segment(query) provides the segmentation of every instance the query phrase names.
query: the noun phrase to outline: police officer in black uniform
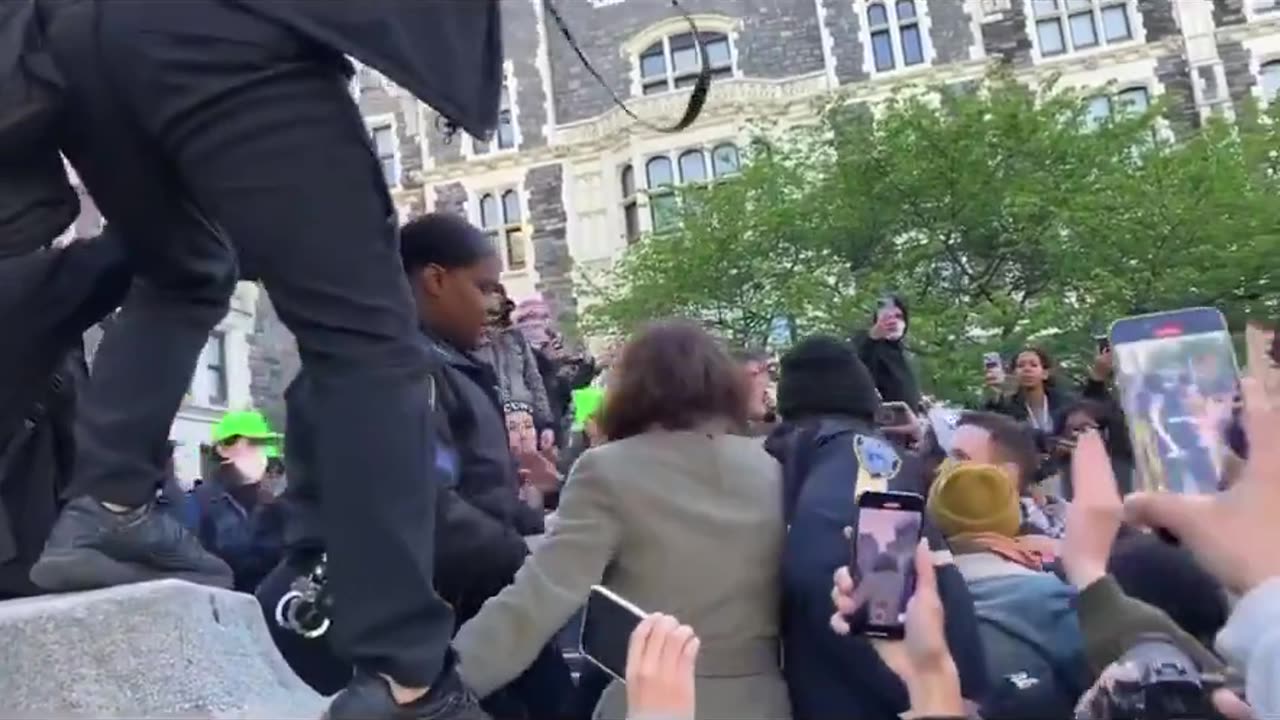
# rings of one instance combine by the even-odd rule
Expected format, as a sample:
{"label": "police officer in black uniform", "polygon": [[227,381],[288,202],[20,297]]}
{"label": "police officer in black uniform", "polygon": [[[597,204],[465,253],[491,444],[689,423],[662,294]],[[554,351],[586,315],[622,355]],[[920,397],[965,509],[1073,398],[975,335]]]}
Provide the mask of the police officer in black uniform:
{"label": "police officer in black uniform", "polygon": [[136,281],[99,350],[79,418],[73,494],[31,575],[36,584],[55,591],[106,586],[173,575],[220,586],[231,580],[226,568],[165,514],[154,512],[154,491],[161,472],[151,451],[167,434],[208,334],[223,317],[240,274],[261,280],[283,320],[295,334],[309,379],[307,408],[315,439],[312,458],[334,592],[347,600],[338,605],[331,639],[358,670],[331,705],[328,717],[454,717],[475,709],[446,659],[452,614],[432,589],[435,491],[431,478],[429,358],[420,344],[408,284],[400,267],[394,209],[349,86],[348,54],[377,69],[474,135],[484,136],[496,125],[502,61],[497,0],[459,2],[218,0],[35,0],[48,48],[66,84],[59,143],[107,219],[125,240]]}

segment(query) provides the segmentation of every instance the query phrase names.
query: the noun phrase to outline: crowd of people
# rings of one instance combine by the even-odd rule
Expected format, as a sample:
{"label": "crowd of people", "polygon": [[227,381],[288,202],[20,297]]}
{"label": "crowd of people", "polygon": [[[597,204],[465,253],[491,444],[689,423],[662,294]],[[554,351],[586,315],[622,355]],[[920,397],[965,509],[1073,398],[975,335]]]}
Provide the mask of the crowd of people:
{"label": "crowd of people", "polygon": [[[1204,398],[1170,395],[1185,369],[1175,366],[1118,403],[1110,350],[1104,346],[1078,388],[1040,347],[985,362],[988,399],[978,408],[950,408],[929,401],[911,365],[908,299],[887,294],[849,337],[808,336],[775,359],[755,348],[728,348],[694,321],[659,320],[593,360],[557,332],[547,303],[506,298],[492,241],[459,216],[432,213],[396,228],[396,210],[348,89],[353,57],[372,66],[475,138],[495,129],[502,78],[500,3],[35,0],[0,4],[0,317],[16,350],[0,354],[0,594],[7,598],[173,578],[255,594],[282,655],[310,686],[329,694],[328,720],[395,718],[813,719],[838,718],[1279,718],[1280,706],[1280,555],[1265,549],[1280,541],[1280,415],[1270,361],[1252,356],[1237,409],[1233,368],[1219,359],[1184,371],[1228,381]],[[175,483],[167,434],[201,350],[240,280],[260,281],[296,339],[303,366],[288,388],[284,438],[251,410],[222,417],[198,488]],[[904,492],[921,499],[920,542],[912,555],[855,575],[861,497]],[[597,584],[650,613],[633,633],[620,678],[573,654],[575,619]],[[101,237],[52,246],[76,216],[69,161],[109,222]],[[1216,478],[1208,494],[1153,493],[1133,479],[1155,452],[1171,472]],[[905,601],[902,640],[866,632],[894,614],[864,601],[872,594]],[[1206,412],[1238,416],[1227,439],[1179,404],[1193,399]],[[711,74],[704,49],[702,72],[679,130],[696,119]],[[106,329],[90,370],[81,335],[98,322]],[[909,551],[900,525],[876,553]],[[307,598],[306,618],[282,610],[288,599]]]}
{"label": "crowd of people", "polygon": [[[778,358],[754,349],[730,349],[693,321],[660,321],[637,333],[602,361],[568,347],[542,299],[511,302],[499,282],[499,260],[485,234],[458,216],[430,213],[401,228],[400,260],[416,301],[422,346],[433,358],[433,434],[424,440],[438,484],[432,589],[452,611],[448,658],[460,698],[451,717],[539,718],[892,718],[909,711],[918,717],[1048,718],[1109,716],[1102,709],[1154,690],[1163,650],[1203,681],[1204,711],[1234,719],[1280,712],[1271,689],[1279,602],[1270,562],[1250,549],[1277,532],[1264,518],[1277,504],[1277,410],[1257,380],[1244,380],[1244,429],[1255,440],[1223,493],[1209,498],[1132,494],[1134,461],[1106,346],[1075,389],[1043,349],[1027,348],[985,374],[988,397],[973,409],[945,406],[921,395],[904,340],[909,317],[901,297],[881,301],[867,331],[802,339]],[[277,434],[258,411],[230,411],[214,427],[203,479],[184,489],[172,474],[172,445],[156,454],[169,464],[149,506],[195,540],[218,575],[194,580],[256,594],[278,647],[300,677],[323,694],[348,689],[360,670],[335,642],[350,595],[332,596],[333,632],[305,636],[279,618],[281,599],[327,562],[326,521],[303,450],[317,440],[309,424],[291,422],[309,381],[305,369],[291,387],[288,435]],[[866,607],[849,571],[851,555],[913,542],[902,527],[886,547],[870,535],[855,535],[858,495],[868,490],[915,493],[926,500],[914,585],[892,571],[893,596],[910,595],[903,642],[866,637],[859,629],[890,610]],[[636,632],[631,655],[649,682],[615,678],[577,653],[581,609],[594,585],[603,585],[653,614]],[[62,435],[76,420],[73,402],[23,441],[59,459],[58,442],[31,439]],[[15,565],[35,570],[11,595],[67,589],[48,582],[35,554]],[[64,259],[112,244],[105,236],[60,249]],[[59,472],[45,469],[24,482],[27,493]],[[908,421],[882,411],[891,402],[910,408]],[[1174,532],[1181,546],[1144,530]]]}

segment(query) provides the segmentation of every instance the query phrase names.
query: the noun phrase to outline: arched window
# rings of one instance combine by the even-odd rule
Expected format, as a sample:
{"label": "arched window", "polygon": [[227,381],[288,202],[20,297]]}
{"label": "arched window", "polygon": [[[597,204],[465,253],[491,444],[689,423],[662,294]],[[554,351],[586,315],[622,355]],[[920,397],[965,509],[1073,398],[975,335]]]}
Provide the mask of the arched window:
{"label": "arched window", "polygon": [[679,159],[681,179],[681,183],[702,182],[707,179],[706,159],[702,150],[690,150],[681,154]]}
{"label": "arched window", "polygon": [[622,202],[625,238],[629,244],[638,240],[641,234],[637,186],[636,187],[634,168],[628,164],[622,167],[620,179],[623,202]]}
{"label": "arched window", "polygon": [[1087,127],[1094,130],[1112,117],[1135,117],[1147,112],[1151,105],[1150,92],[1146,87],[1137,86],[1124,89],[1112,95],[1100,95],[1089,98],[1086,107],[1085,122]]}
{"label": "arched window", "polygon": [[678,218],[677,198],[670,189],[674,184],[673,166],[669,157],[657,156],[649,159],[646,164],[646,177],[653,230],[658,231],[667,229],[674,225]]}
{"label": "arched window", "polygon": [[718,178],[736,174],[740,171],[740,160],[738,150],[735,145],[728,143],[717,146],[712,153],[713,175]]}
{"label": "arched window", "polygon": [[509,189],[498,193],[485,193],[480,200],[480,225],[502,256],[507,271],[524,270],[527,265],[527,249],[519,193],[514,189]]}
{"label": "arched window", "polygon": [[489,141],[473,139],[473,154],[478,155],[484,155],[494,151],[495,142],[497,151],[514,149],[517,144],[515,123],[511,103],[511,94],[508,85],[504,82],[501,89],[498,124],[493,137]]}
{"label": "arched window", "polygon": [[646,171],[647,187],[651,190],[674,184],[674,179],[671,160],[665,156],[657,156],[648,160],[646,164]]}
{"label": "arched window", "polygon": [[1148,89],[1144,87],[1133,87],[1121,91],[1117,93],[1114,105],[1116,111],[1126,115],[1137,116],[1146,112],[1150,106],[1150,95]]}
{"label": "arched window", "polygon": [[1275,60],[1262,65],[1260,75],[1260,85],[1262,92],[1264,103],[1270,103],[1280,99],[1280,60]]}
{"label": "arched window", "polygon": [[[693,148],[670,154],[656,155],[645,162],[645,177],[653,230],[659,232],[675,225],[679,219],[679,205],[673,186],[677,184],[702,183],[734,175],[740,172],[740,156],[737,147],[731,143],[721,143],[712,149]],[[634,174],[630,165],[625,165],[621,172],[624,216],[628,240],[639,235],[638,208],[635,197],[639,191],[634,185]],[[679,171],[678,181],[674,173],[677,166]]]}
{"label": "arched window", "polygon": [[866,6],[867,26],[875,72],[883,72],[925,63],[924,37],[916,0],[897,0],[893,2],[875,0]]}
{"label": "arched window", "polygon": [[[683,33],[665,37],[646,48],[638,57],[638,63],[642,92],[647,95],[694,86],[700,71],[700,59],[692,33]],[[699,36],[706,50],[713,78],[733,77],[733,57],[728,35],[720,32],[703,32]]]}

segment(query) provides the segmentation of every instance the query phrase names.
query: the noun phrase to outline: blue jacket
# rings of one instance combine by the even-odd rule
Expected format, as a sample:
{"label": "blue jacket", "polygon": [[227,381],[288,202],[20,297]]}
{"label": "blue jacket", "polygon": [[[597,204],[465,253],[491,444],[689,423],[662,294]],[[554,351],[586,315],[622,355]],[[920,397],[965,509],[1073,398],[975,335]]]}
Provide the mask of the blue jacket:
{"label": "blue jacket", "polygon": [[[828,625],[834,610],[830,597],[834,570],[849,562],[849,545],[842,530],[857,520],[853,495],[860,462],[854,450],[855,435],[882,439],[872,426],[852,419],[826,418],[801,425],[784,424],[766,441],[766,448],[783,463],[790,522],[783,558],[783,637],[784,671],[796,720],[825,720],[829,718],[856,718],[860,720],[895,720],[910,707],[904,683],[881,660],[865,636],[837,636]],[[964,580],[954,566],[938,568],[939,590],[945,606],[947,640],[960,673],[964,697],[978,701],[987,693],[988,680],[971,598]],[[924,478],[918,462],[905,454],[888,478],[888,489],[923,494]],[[926,519],[925,532],[934,550],[947,550],[946,543]]]}
{"label": "blue jacket", "polygon": [[1089,686],[1082,635],[1075,607],[1075,590],[1051,573],[1029,571],[991,554],[959,555],[956,562],[968,580],[987,657],[986,665],[993,682],[992,692],[983,700],[983,717],[989,720],[1053,720],[1071,715],[1076,700]]}
{"label": "blue jacket", "polygon": [[284,515],[281,504],[264,500],[251,509],[243,507],[228,490],[230,480],[227,475],[236,471],[224,465],[213,478],[206,479],[192,494],[198,509],[197,535],[206,549],[226,562],[233,571],[236,591],[252,593],[266,575],[282,559],[284,547]]}

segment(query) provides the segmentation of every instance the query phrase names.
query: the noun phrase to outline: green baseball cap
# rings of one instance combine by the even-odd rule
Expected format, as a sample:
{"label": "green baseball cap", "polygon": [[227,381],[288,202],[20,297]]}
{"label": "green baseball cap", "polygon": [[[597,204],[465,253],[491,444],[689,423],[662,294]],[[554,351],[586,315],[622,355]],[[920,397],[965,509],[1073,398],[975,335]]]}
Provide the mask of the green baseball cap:
{"label": "green baseball cap", "polygon": [[281,438],[280,434],[273,431],[266,419],[259,411],[234,411],[226,413],[213,428],[212,435],[212,441],[216,444],[221,444],[238,437],[242,437],[250,440],[267,441],[277,441]]}
{"label": "green baseball cap", "polygon": [[571,395],[574,412],[574,420],[571,428],[575,431],[580,431],[584,429],[587,421],[593,418],[599,411],[603,405],[605,396],[604,388],[592,387],[585,387],[573,390]]}

